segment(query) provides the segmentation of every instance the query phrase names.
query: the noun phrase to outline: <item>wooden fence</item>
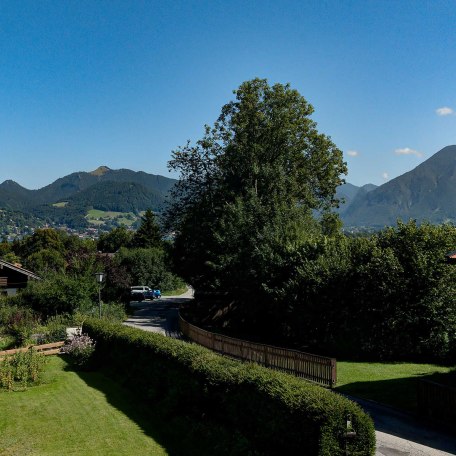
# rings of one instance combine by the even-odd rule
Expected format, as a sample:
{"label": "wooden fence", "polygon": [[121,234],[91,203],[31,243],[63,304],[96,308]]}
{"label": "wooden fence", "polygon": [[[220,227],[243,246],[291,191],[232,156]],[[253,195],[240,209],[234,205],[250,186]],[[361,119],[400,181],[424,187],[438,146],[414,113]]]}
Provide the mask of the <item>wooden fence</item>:
{"label": "wooden fence", "polygon": [[37,345],[16,349],[7,350],[3,351],[0,351],[0,358],[10,355],[13,355],[20,352],[25,352],[32,348],[38,352],[44,355],[52,355],[60,353],[60,349],[66,342],[61,341],[59,342],[49,343],[47,344]]}
{"label": "wooden fence", "polygon": [[307,379],[325,386],[333,387],[336,383],[336,359],[306,353],[295,350],[286,349],[237,339],[207,331],[193,325],[188,322],[179,314],[179,325],[182,332],[186,337],[195,342],[219,353],[232,357],[243,360],[251,361],[273,369],[289,373],[299,377]]}
{"label": "wooden fence", "polygon": [[456,388],[439,384],[428,380],[418,380],[417,385],[417,394],[418,410],[419,414],[436,421],[439,421],[456,429]]}

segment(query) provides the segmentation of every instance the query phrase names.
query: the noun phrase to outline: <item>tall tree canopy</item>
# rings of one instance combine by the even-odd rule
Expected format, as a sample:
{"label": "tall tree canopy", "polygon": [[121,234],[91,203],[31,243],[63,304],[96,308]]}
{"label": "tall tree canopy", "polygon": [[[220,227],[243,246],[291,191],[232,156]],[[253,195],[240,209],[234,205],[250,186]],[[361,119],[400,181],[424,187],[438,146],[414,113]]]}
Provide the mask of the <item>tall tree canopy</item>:
{"label": "tall tree canopy", "polygon": [[[272,258],[275,245],[292,243],[306,231],[317,228],[312,216],[317,210],[324,215],[339,203],[335,198],[335,190],[343,181],[341,177],[347,171],[341,152],[327,136],[318,132],[314,121],[309,118],[314,109],[299,93],[288,85],[277,84],[270,86],[265,79],[255,79],[243,83],[234,93],[236,99],[224,105],[218,119],[212,127],[206,126],[204,136],[194,145],[189,143],[173,152],[169,168],[180,173],[180,180],[173,190],[173,200],[167,214],[168,226],[176,231],[177,263],[182,274],[195,285],[202,284],[213,287],[230,286],[229,278],[244,281],[253,279],[260,274],[254,258],[265,264],[265,251]],[[251,263],[251,271],[246,271],[246,261]],[[260,244],[267,250],[259,249]]]}
{"label": "tall tree canopy", "polygon": [[149,248],[160,247],[162,244],[162,238],[160,228],[155,219],[155,216],[151,209],[148,209],[145,213],[141,220],[141,224],[140,226],[134,235],[131,243],[133,247],[140,248]]}

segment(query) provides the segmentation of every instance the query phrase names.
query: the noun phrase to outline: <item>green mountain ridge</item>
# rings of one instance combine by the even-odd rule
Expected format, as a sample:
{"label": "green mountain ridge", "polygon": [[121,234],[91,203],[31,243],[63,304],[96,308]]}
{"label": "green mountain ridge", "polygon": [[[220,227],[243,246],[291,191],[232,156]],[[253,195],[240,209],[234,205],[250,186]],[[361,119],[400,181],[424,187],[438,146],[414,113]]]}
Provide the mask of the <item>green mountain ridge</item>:
{"label": "green mountain ridge", "polygon": [[456,145],[451,145],[442,149],[412,170],[388,182],[365,194],[359,193],[341,215],[346,226],[368,226],[381,227],[395,224],[398,219],[405,221],[415,219],[419,222],[428,221],[432,223],[440,223],[448,221],[456,222]]}
{"label": "green mountain ridge", "polygon": [[[142,171],[136,172],[128,169],[112,170],[104,165],[91,172],[76,172],[58,179],[52,183],[38,190],[29,190],[21,186],[12,180],[8,180],[0,184],[0,209],[16,212],[25,212],[39,219],[39,223],[63,224],[73,227],[81,227],[87,224],[85,217],[87,210],[94,208],[107,211],[128,212],[137,213],[149,208],[155,211],[160,211],[169,192],[176,180],[158,175],[149,174]],[[68,202],[64,207],[54,207],[54,203]]]}

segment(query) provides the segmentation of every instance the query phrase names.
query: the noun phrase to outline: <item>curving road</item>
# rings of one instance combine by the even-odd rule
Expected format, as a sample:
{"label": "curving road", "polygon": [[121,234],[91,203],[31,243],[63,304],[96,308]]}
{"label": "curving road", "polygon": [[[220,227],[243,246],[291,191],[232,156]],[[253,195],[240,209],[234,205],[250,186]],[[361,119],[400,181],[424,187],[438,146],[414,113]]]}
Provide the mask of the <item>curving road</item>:
{"label": "curving road", "polygon": [[[376,456],[445,456],[456,455],[456,437],[444,432],[436,426],[429,426],[411,416],[373,402],[351,397],[350,399],[359,403],[363,409],[371,415],[375,424],[377,444]],[[137,309],[134,313],[124,324],[145,330],[160,333],[169,337],[181,338],[181,334],[178,328],[178,311],[179,305],[193,299],[193,292],[190,288],[185,294],[178,296],[171,296],[152,301],[132,302],[131,305]]]}
{"label": "curving road", "polygon": [[189,289],[186,293],[178,296],[168,296],[153,300],[148,300],[140,302],[131,302],[130,305],[136,309],[133,315],[123,323],[126,325],[138,328],[147,331],[156,332],[171,337],[180,338],[180,332],[178,326],[178,310],[180,305],[193,299],[193,290]]}

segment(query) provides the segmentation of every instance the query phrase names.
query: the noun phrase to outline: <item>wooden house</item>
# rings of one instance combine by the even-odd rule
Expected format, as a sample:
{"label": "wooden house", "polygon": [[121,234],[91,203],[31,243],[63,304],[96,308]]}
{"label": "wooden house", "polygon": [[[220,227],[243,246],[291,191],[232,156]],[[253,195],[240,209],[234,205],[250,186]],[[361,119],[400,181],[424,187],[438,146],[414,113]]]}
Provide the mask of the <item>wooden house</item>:
{"label": "wooden house", "polygon": [[12,296],[16,294],[19,289],[25,288],[29,280],[42,280],[39,276],[34,273],[23,268],[19,265],[10,263],[0,259],[0,295],[5,295]]}

